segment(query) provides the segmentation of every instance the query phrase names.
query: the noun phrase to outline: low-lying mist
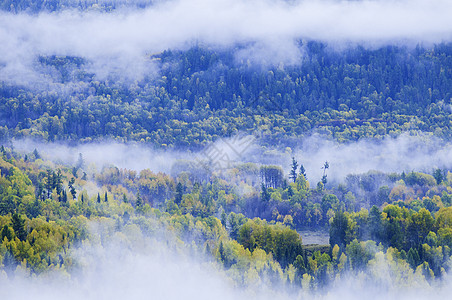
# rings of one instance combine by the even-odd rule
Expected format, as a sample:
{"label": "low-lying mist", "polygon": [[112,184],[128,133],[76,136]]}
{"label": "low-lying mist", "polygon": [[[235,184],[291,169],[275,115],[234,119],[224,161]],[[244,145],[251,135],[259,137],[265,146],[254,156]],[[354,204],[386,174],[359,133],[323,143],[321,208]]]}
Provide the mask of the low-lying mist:
{"label": "low-lying mist", "polygon": [[388,173],[393,172],[401,173],[402,172],[418,171],[431,174],[435,168],[443,168],[448,169],[452,168],[452,144],[435,137],[422,134],[415,136],[411,136],[407,134],[403,134],[396,137],[386,137],[381,140],[365,139],[355,142],[343,144],[328,140],[317,135],[312,136],[303,140],[300,148],[294,151],[294,155],[306,169],[308,179],[320,180],[323,173],[322,167],[325,161],[329,161],[328,179],[339,181],[349,174],[359,174],[374,170]]}
{"label": "low-lying mist", "polygon": [[208,263],[191,257],[186,253],[179,253],[161,241],[155,239],[142,237],[140,242],[136,241],[132,245],[124,242],[128,240],[118,234],[102,244],[86,244],[73,251],[74,260],[78,262],[78,267],[70,273],[54,271],[37,278],[31,278],[17,270],[13,279],[1,278],[0,283],[3,297],[11,299],[26,299],[30,297],[37,299],[209,299],[213,297],[218,299],[237,298],[240,294],[230,286],[228,279]]}
{"label": "low-lying mist", "polygon": [[[333,280],[330,286],[316,292],[310,290],[309,286],[288,289],[284,286],[268,286],[262,283],[257,286],[238,286],[228,276],[226,271],[210,257],[195,258],[184,250],[175,251],[172,245],[158,239],[142,236],[139,242],[126,242],[127,238],[117,233],[110,240],[106,240],[102,243],[87,243],[73,250],[73,256],[79,267],[71,273],[55,271],[31,277],[17,269],[14,277],[7,278],[4,273],[0,275],[0,285],[3,297],[10,299],[26,299],[32,297],[36,299],[145,299],[194,299],[319,299],[446,299],[451,291],[450,276],[445,275],[443,279],[431,285],[428,284],[424,277],[414,273],[411,269],[397,271],[398,266],[381,252],[377,253],[367,272],[352,273]],[[404,278],[410,281],[404,282]]]}
{"label": "low-lying mist", "polygon": [[249,45],[236,53],[237,59],[266,64],[300,64],[304,51],[298,46],[301,39],[324,41],[335,48],[342,48],[359,44],[368,47],[376,47],[388,44],[405,45],[430,44],[452,41],[451,2],[446,0],[352,1],[340,1],[328,0],[316,1],[202,0],[176,0],[172,1],[159,1],[152,5],[139,9],[135,7],[114,10],[110,12],[66,10],[50,13],[45,12],[35,15],[23,13],[16,14],[0,12],[0,23],[0,80],[15,84],[45,84],[53,80],[48,76],[42,76],[37,60],[39,56],[68,56],[81,57],[87,60],[85,68],[101,80],[111,76],[124,80],[140,80],[157,71],[148,55],[168,49],[184,50],[198,43],[213,48],[233,47],[238,44]]}
{"label": "low-lying mist", "polygon": [[[127,144],[114,142],[81,144],[77,146],[69,146],[62,143],[38,143],[27,140],[17,140],[13,142],[15,150],[24,153],[30,153],[36,148],[43,157],[52,161],[74,165],[81,153],[86,166],[93,164],[99,169],[106,165],[113,165],[117,167],[139,171],[147,168],[155,172],[161,172],[170,173],[174,164],[181,160],[190,161],[194,164],[214,172],[233,167],[239,163],[253,162],[259,164],[274,164],[282,166],[287,176],[290,170],[292,156],[305,167],[308,179],[313,185],[321,179],[325,160],[330,164],[327,172],[328,182],[342,182],[348,174],[361,174],[373,170],[389,173],[394,172],[403,172],[418,171],[431,174],[435,168],[452,169],[452,144],[438,138],[423,134],[415,136],[404,134],[394,137],[386,137],[381,140],[367,139],[349,143],[339,143],[315,134],[300,140],[297,147],[288,152],[285,148],[275,149],[267,148],[260,145],[258,140],[251,137],[247,140],[249,144],[244,148],[244,142],[237,144],[237,139],[220,139],[198,152],[193,152],[173,150],[155,150],[142,144]],[[228,161],[221,160],[222,156],[227,156]]]}

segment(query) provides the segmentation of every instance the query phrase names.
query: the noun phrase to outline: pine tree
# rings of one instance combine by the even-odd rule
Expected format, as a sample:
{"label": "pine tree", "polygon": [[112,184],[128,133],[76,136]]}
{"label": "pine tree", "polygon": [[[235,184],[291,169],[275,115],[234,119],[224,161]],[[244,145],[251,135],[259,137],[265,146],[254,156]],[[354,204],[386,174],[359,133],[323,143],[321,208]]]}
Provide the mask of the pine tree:
{"label": "pine tree", "polygon": [[227,217],[225,212],[223,211],[221,214],[221,222],[224,227],[227,228]]}
{"label": "pine tree", "polygon": [[443,171],[440,169],[435,169],[434,174],[433,172],[433,177],[434,177],[438,185],[440,185],[443,181],[444,180]]}
{"label": "pine tree", "polygon": [[297,174],[298,163],[297,162],[293,156],[292,159],[292,168],[289,175],[289,178],[292,179],[293,182],[296,182]]}
{"label": "pine tree", "polygon": [[137,197],[135,205],[136,205],[136,208],[141,208],[143,205],[143,201],[139,193],[137,193]]}
{"label": "pine tree", "polygon": [[47,192],[47,199],[50,198],[51,192],[52,194],[53,186],[53,177],[52,170],[48,169],[47,171],[45,184],[45,188]]}
{"label": "pine tree", "polygon": [[221,261],[225,264],[226,262],[226,256],[224,250],[223,242],[221,240],[220,242],[219,249],[219,253]]}
{"label": "pine tree", "polygon": [[294,195],[293,189],[292,186],[289,185],[288,190],[288,196],[291,197]]}
{"label": "pine tree", "polygon": [[63,203],[67,203],[67,194],[65,190],[64,190],[60,193],[59,197],[59,201]]}
{"label": "pine tree", "polygon": [[173,201],[177,204],[180,204],[182,202],[183,196],[183,185],[179,182],[176,187],[176,190],[175,201]]}
{"label": "pine tree", "polygon": [[75,184],[75,179],[76,178],[72,177],[68,184],[69,189],[73,199],[76,199],[76,191],[73,185]]}
{"label": "pine tree", "polygon": [[263,183],[261,186],[261,191],[262,189],[261,195],[262,201],[267,202],[269,202],[271,197],[270,193],[269,193],[267,188]]}
{"label": "pine tree", "polygon": [[24,225],[25,225],[25,220],[21,218],[20,214],[14,213],[12,217],[12,224],[14,231],[16,235],[19,240],[23,241],[26,239],[27,233],[26,233]]}
{"label": "pine tree", "polygon": [[323,185],[326,185],[327,181],[327,175],[325,175],[327,174],[323,175],[321,181]]}
{"label": "pine tree", "polygon": [[299,174],[304,176],[306,180],[306,178],[307,178],[305,169],[302,163],[300,166]]}
{"label": "pine tree", "polygon": [[56,188],[58,194],[60,194],[61,193],[63,189],[62,184],[62,174],[60,169],[58,169],[57,174],[53,173],[54,179],[54,188]]}
{"label": "pine tree", "polygon": [[37,160],[35,159],[40,159],[40,155],[37,150],[36,147],[33,152],[34,159]]}
{"label": "pine tree", "polygon": [[327,175],[326,174],[326,170],[329,168],[329,164],[328,161],[325,161],[324,166],[321,168],[325,171],[323,171],[323,176]]}
{"label": "pine tree", "polygon": [[4,240],[5,236],[10,242],[12,239],[12,234],[11,229],[7,226],[9,225],[4,225],[2,230],[1,233],[1,238],[0,243]]}

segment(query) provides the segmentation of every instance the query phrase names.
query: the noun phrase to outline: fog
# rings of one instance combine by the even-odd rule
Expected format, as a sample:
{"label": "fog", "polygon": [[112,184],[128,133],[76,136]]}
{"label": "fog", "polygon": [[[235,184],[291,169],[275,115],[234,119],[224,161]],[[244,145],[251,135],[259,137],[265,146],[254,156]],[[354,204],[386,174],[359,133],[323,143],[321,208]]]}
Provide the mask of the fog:
{"label": "fog", "polygon": [[120,143],[114,142],[81,144],[77,146],[69,146],[63,143],[39,143],[29,140],[19,140],[13,141],[14,149],[24,154],[30,153],[36,148],[42,157],[58,163],[74,165],[81,153],[86,165],[94,164],[99,170],[105,165],[113,165],[119,167],[138,171],[147,168],[155,172],[161,172],[170,173],[174,164],[180,160],[187,160],[212,172],[220,172],[241,163],[250,162],[261,164],[275,164],[283,166],[287,177],[290,170],[292,156],[305,167],[308,179],[313,184],[319,181],[323,174],[323,164],[328,160],[329,166],[327,171],[328,181],[338,183],[343,181],[348,174],[361,174],[373,170],[389,173],[393,171],[397,173],[415,171],[425,172],[431,175],[435,168],[452,169],[452,144],[436,137],[425,134],[414,136],[403,134],[396,137],[386,137],[381,140],[365,139],[355,142],[345,143],[339,143],[317,134],[313,134],[308,137],[300,139],[298,144],[289,153],[284,149],[271,148],[262,146],[262,141],[251,136],[244,136],[228,139],[219,139],[214,143],[208,144],[203,150],[196,152],[169,150],[155,150],[145,145],[136,143]]}
{"label": "fog", "polygon": [[70,146],[64,143],[41,143],[28,140],[17,140],[13,142],[14,150],[24,153],[30,153],[36,148],[43,159],[50,160],[56,163],[75,165],[81,153],[84,161],[85,165],[93,165],[100,170],[104,166],[114,165],[119,168],[125,168],[131,170],[139,171],[147,168],[157,172],[164,172],[169,173],[174,162],[181,159],[194,159],[194,156],[187,153],[172,151],[154,150],[151,148],[139,144],[111,142],[82,144],[75,146]]}
{"label": "fog", "polygon": [[313,135],[303,140],[299,149],[294,151],[294,155],[300,163],[304,165],[309,180],[313,179],[319,181],[323,173],[322,167],[325,161],[329,162],[327,173],[329,180],[341,181],[347,174],[360,174],[372,170],[387,172],[402,172],[419,171],[431,174],[435,168],[452,169],[452,144],[435,137],[424,134],[413,136],[403,134],[396,137],[387,136],[381,140],[367,139],[344,144],[335,142],[318,135]]}
{"label": "fog", "polygon": [[296,64],[302,61],[303,51],[298,45],[302,39],[323,41],[335,47],[351,46],[361,44],[367,47],[377,47],[385,44],[420,45],[452,41],[452,2],[447,0],[349,1],[276,1],[254,0],[176,0],[172,1],[159,1],[143,9],[131,8],[114,10],[110,12],[66,10],[50,13],[45,12],[35,15],[23,13],[16,14],[0,12],[0,80],[15,84],[48,84],[53,79],[40,75],[42,68],[37,62],[37,56],[64,55],[86,58],[85,70],[96,73],[97,80],[111,77],[123,80],[139,80],[157,71],[149,55],[168,49],[186,49],[198,43],[213,48],[233,47],[239,44],[248,45],[236,52],[237,59],[260,63],[277,63]]}
{"label": "fog", "polygon": [[119,234],[103,243],[105,244],[88,243],[74,250],[72,254],[79,266],[69,274],[64,272],[53,271],[38,278],[30,278],[18,268],[14,277],[9,279],[1,278],[0,283],[3,297],[11,299],[26,299],[31,297],[35,299],[210,299],[214,298],[225,299],[225,295],[235,299],[238,292],[233,289],[228,279],[210,264],[189,256],[187,252],[176,252],[164,243],[150,238],[141,237],[141,241],[130,242]]}
{"label": "fog", "polygon": [[102,245],[94,243],[84,245],[72,251],[74,258],[78,261],[80,268],[70,274],[56,271],[32,277],[25,274],[19,267],[16,271],[14,278],[6,278],[5,273],[0,274],[0,285],[3,297],[10,299],[88,299],[166,299],[170,300],[183,299],[191,300],[198,299],[257,299],[274,299],[278,300],[293,299],[392,299],[447,299],[451,291],[450,276],[446,274],[442,280],[428,284],[423,277],[387,259],[383,253],[379,252],[371,263],[367,273],[342,274],[342,278],[334,280],[330,286],[320,294],[304,289],[286,290],[282,287],[271,287],[261,283],[257,286],[238,287],[217,264],[203,259],[195,259],[184,250],[176,251],[165,243],[152,238],[141,238],[140,246],[134,243],[123,246],[124,238],[117,235]]}

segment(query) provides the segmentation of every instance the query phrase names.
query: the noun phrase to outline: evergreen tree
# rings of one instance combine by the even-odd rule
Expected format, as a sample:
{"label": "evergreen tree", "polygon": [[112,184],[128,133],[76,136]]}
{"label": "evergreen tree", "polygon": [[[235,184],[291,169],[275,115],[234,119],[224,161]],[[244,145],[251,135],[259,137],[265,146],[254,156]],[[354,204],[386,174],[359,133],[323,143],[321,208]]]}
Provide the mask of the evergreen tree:
{"label": "evergreen tree", "polygon": [[224,265],[225,263],[226,265],[227,258],[225,254],[223,242],[221,241],[220,240],[219,251],[218,249],[220,258]]}
{"label": "evergreen tree", "polygon": [[73,177],[72,177],[68,184],[69,189],[73,199],[76,199],[76,191],[74,187],[75,182],[75,178]]}
{"label": "evergreen tree", "polygon": [[3,145],[0,147],[0,152],[3,159],[6,160],[6,151]]}
{"label": "evergreen tree", "polygon": [[381,213],[378,207],[374,205],[369,211],[368,224],[371,239],[377,242],[381,240],[382,236],[382,232],[383,228],[382,219]]}
{"label": "evergreen tree", "polygon": [[323,175],[321,181],[324,186],[326,185],[327,181],[327,175],[325,175],[327,174]]}
{"label": "evergreen tree", "polygon": [[40,155],[37,150],[36,147],[33,152],[34,159],[37,160],[35,159],[40,159]]}
{"label": "evergreen tree", "polygon": [[57,192],[57,194],[59,194],[61,193],[63,189],[62,182],[62,173],[60,169],[58,169],[57,174],[53,173],[54,181],[54,188],[56,188]]}
{"label": "evergreen tree", "polygon": [[144,204],[139,192],[137,194],[137,198],[135,204],[135,208],[141,208]]}
{"label": "evergreen tree", "polygon": [[435,170],[433,174],[434,177],[438,185],[442,183],[444,179],[443,172],[441,169],[435,169]]}
{"label": "evergreen tree", "polygon": [[347,243],[346,237],[346,233],[348,228],[348,219],[345,214],[341,211],[336,211],[332,222],[330,226],[330,237],[329,241],[332,248],[333,246],[337,244],[340,248],[344,248]]}
{"label": "evergreen tree", "polygon": [[261,198],[263,202],[269,202],[271,198],[271,196],[269,192],[268,191],[267,186],[266,188],[265,184],[262,184],[261,187]]}
{"label": "evergreen tree", "polygon": [[25,225],[25,221],[19,214],[15,213],[14,213],[12,217],[12,226],[16,235],[19,240],[23,241],[26,239],[27,233],[26,233],[24,225]]}
{"label": "evergreen tree", "polygon": [[289,178],[292,179],[293,182],[296,182],[297,174],[298,163],[297,162],[293,156],[292,158],[292,164],[290,174],[289,173]]}
{"label": "evergreen tree", "polygon": [[416,270],[416,268],[420,263],[421,262],[418,251],[416,249],[410,248],[407,254],[407,261],[414,270]]}
{"label": "evergreen tree", "polygon": [[41,203],[38,198],[35,198],[35,199],[32,205],[29,206],[27,210],[27,216],[30,218],[35,218],[40,215],[41,211]]}
{"label": "evergreen tree", "polygon": [[302,163],[300,166],[299,174],[304,176],[306,180],[306,178],[307,178],[305,169]]}
{"label": "evergreen tree", "polygon": [[47,192],[47,199],[49,199],[51,194],[52,194],[53,186],[54,180],[53,182],[53,177],[52,170],[48,169],[47,170],[45,184],[45,188]]}
{"label": "evergreen tree", "polygon": [[8,195],[0,199],[0,215],[5,215],[14,212],[16,206],[14,200],[14,196],[12,195]]}
{"label": "evergreen tree", "polygon": [[325,162],[322,168],[323,170],[323,176],[327,175],[326,174],[326,171],[329,167],[329,165],[328,161],[325,161]]}
{"label": "evergreen tree", "polygon": [[2,231],[1,232],[1,237],[0,244],[3,241],[5,237],[9,240],[7,241],[11,241],[13,237],[13,233],[12,233],[10,228],[5,224],[3,227]]}
{"label": "evergreen tree", "polygon": [[221,222],[224,227],[227,228],[227,216],[224,210],[223,210],[221,214]]}
{"label": "evergreen tree", "polygon": [[174,202],[179,205],[182,201],[183,197],[183,185],[179,182],[176,186],[176,191],[175,200]]}
{"label": "evergreen tree", "polygon": [[288,188],[288,194],[289,198],[293,196],[294,194],[292,186],[289,185]]}
{"label": "evergreen tree", "polygon": [[77,173],[78,169],[75,167],[74,166],[71,170],[72,175],[76,178],[79,178],[77,177]]}
{"label": "evergreen tree", "polygon": [[65,190],[64,190],[60,193],[59,197],[59,201],[63,203],[67,203],[67,194]]}

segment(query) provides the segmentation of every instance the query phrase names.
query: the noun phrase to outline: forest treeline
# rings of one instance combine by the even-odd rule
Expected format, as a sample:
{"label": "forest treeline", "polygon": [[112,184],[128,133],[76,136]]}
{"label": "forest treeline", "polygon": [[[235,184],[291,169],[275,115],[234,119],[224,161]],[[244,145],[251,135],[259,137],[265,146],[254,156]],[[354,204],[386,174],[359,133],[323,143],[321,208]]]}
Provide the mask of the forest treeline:
{"label": "forest treeline", "polygon": [[[327,175],[311,187],[306,171],[294,160],[291,174],[280,173],[281,166],[261,166],[249,163],[235,166],[224,173],[198,177],[195,168],[172,175],[144,170],[138,172],[106,165],[98,172],[96,167],[86,165],[81,154],[74,165],[57,164],[42,159],[38,150],[22,155],[2,145],[0,149],[0,270],[10,278],[18,274],[45,274],[52,271],[64,272],[70,274],[79,267],[72,251],[85,241],[96,240],[93,225],[108,236],[122,240],[127,244],[143,235],[158,235],[165,231],[178,240],[174,245],[184,245],[198,255],[207,257],[222,266],[227,274],[240,286],[266,284],[277,287],[320,289],[349,272],[364,272],[370,276],[378,264],[387,264],[391,270],[389,276],[400,283],[430,281],[449,273],[452,242],[452,174],[445,170],[436,169],[430,174],[417,172],[388,174],[376,172],[348,176],[343,184],[335,186],[327,184]],[[330,231],[330,245],[303,245],[299,232],[307,228]],[[281,177],[267,180],[272,176]]]}
{"label": "forest treeline", "polygon": [[414,134],[422,131],[447,139],[451,139],[452,57],[452,44],[439,44],[431,48],[386,46],[378,49],[352,48],[338,52],[319,42],[305,41],[299,43],[305,53],[300,64],[292,66],[264,67],[238,60],[234,53],[242,46],[238,45],[233,49],[215,50],[199,45],[185,51],[167,51],[147,57],[160,69],[158,74],[133,83],[114,80],[98,80],[95,75],[85,70],[86,59],[77,57],[41,56],[37,58],[38,70],[53,70],[50,75],[59,87],[70,83],[75,88],[43,90],[38,87],[20,86],[5,82],[0,83],[0,139],[19,138],[31,138],[47,141],[61,140],[82,141],[113,139],[120,141],[139,141],[161,148],[199,148],[210,141],[244,132],[260,136],[263,143],[291,146],[303,136],[317,132],[341,142],[353,141],[364,138],[381,138],[388,135],[396,136],[403,132]]}
{"label": "forest treeline", "polygon": [[122,0],[90,0],[86,1],[66,0],[4,0],[0,2],[0,10],[12,13],[26,13],[35,14],[45,12],[52,12],[66,10],[70,9],[84,11],[97,11],[108,12],[116,9],[125,8],[144,8],[153,4],[153,1],[145,0],[136,0],[132,1]]}

